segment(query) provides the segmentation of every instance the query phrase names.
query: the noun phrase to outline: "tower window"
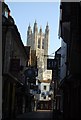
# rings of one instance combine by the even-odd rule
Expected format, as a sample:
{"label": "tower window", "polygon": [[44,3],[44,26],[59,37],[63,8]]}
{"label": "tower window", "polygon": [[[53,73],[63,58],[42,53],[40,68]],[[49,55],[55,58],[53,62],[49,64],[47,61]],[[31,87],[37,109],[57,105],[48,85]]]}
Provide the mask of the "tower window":
{"label": "tower window", "polygon": [[42,49],[44,49],[44,38],[42,41]]}
{"label": "tower window", "polygon": [[38,40],[38,48],[40,48],[40,37]]}

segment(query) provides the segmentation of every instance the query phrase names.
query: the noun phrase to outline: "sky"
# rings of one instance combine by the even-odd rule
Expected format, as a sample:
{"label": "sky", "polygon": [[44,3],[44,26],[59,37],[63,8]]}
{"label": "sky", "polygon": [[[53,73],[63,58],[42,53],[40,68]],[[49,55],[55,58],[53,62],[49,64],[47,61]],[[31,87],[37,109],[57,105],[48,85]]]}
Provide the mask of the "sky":
{"label": "sky", "polygon": [[40,25],[42,27],[42,31],[45,32],[45,29],[48,21],[49,27],[50,32],[49,30],[50,35],[48,52],[49,55],[54,55],[51,53],[55,53],[56,50],[61,46],[61,42],[59,38],[58,40],[59,23],[59,17],[60,9],[59,7],[60,3],[58,2],[6,2],[11,12],[11,16],[14,18],[15,24],[16,24],[21,36],[22,42],[23,40],[24,45],[26,45],[27,39],[27,32],[29,24],[30,24],[32,29],[33,29],[34,23],[36,19],[36,21],[38,26],[38,30],[40,29]]}

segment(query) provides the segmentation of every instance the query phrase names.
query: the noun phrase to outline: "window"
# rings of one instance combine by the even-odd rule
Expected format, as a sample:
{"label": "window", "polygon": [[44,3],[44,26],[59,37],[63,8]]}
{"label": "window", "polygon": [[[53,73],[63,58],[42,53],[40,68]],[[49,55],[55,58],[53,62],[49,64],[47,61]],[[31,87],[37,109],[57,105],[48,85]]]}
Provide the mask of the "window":
{"label": "window", "polygon": [[42,91],[42,95],[45,95],[44,91],[43,93]]}
{"label": "window", "polygon": [[38,40],[38,48],[40,48],[40,37]]}
{"label": "window", "polygon": [[50,97],[51,97],[51,95],[47,95]]}
{"label": "window", "polygon": [[9,12],[5,11],[5,17],[9,18],[8,17],[8,13]]}
{"label": "window", "polygon": [[46,96],[42,97],[45,99],[46,99]]}
{"label": "window", "polygon": [[5,17],[8,18],[8,11],[6,7],[5,10]]}
{"label": "window", "polygon": [[45,93],[43,91],[41,94],[41,97],[44,97],[45,95]]}
{"label": "window", "polygon": [[46,90],[46,86],[44,86],[44,90]]}
{"label": "window", "polygon": [[42,49],[44,49],[44,38],[42,41]]}

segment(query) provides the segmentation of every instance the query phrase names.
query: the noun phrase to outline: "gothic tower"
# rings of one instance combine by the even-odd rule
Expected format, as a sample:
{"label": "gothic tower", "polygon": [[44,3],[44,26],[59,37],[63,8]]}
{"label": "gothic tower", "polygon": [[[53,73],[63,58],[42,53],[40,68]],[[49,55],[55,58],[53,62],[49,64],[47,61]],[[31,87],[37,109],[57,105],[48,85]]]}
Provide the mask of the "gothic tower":
{"label": "gothic tower", "polygon": [[45,29],[45,33],[42,32],[42,28],[41,26],[39,30],[38,31],[37,22],[35,21],[33,29],[33,33],[31,28],[30,25],[28,26],[27,37],[27,45],[30,46],[31,46],[31,50],[36,50],[37,61],[38,73],[38,78],[39,80],[43,80],[44,79],[43,76],[44,73],[47,68],[47,57],[44,56],[47,55],[48,55],[48,49],[49,35],[49,29],[48,22]]}
{"label": "gothic tower", "polygon": [[[44,51],[45,49],[44,54],[47,55],[48,55],[48,51],[49,39],[49,30],[48,21],[46,26],[45,33],[45,38]],[[44,61],[45,67],[45,71],[47,68],[47,57],[45,57]]]}

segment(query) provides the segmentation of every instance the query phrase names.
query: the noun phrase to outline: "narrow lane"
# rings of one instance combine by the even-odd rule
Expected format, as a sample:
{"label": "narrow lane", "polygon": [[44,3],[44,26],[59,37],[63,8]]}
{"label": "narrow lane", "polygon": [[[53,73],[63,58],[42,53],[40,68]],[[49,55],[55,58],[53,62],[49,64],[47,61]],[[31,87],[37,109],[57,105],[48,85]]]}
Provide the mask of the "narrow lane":
{"label": "narrow lane", "polygon": [[25,113],[21,115],[20,115],[15,119],[18,120],[16,119],[21,120],[35,120],[33,119],[38,120],[44,120],[42,119],[46,120],[44,119],[49,120],[53,120],[52,115],[53,117],[53,115],[52,111],[36,111],[38,112],[33,112]]}

